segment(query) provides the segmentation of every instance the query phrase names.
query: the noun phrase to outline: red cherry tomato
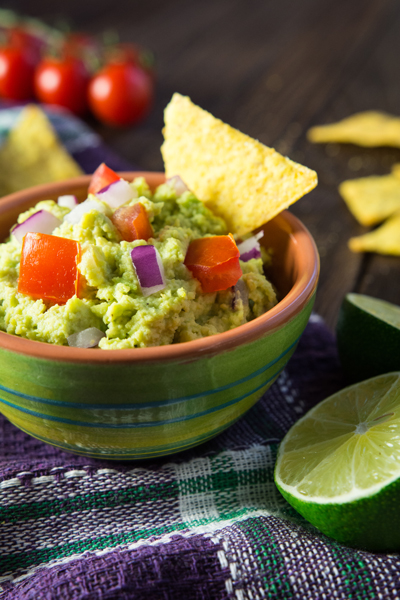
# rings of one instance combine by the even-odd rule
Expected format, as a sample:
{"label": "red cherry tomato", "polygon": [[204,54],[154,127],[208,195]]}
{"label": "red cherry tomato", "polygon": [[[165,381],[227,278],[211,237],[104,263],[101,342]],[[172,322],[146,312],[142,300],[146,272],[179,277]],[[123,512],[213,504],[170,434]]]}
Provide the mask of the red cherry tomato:
{"label": "red cherry tomato", "polygon": [[104,52],[104,56],[106,64],[113,63],[130,63],[143,69],[154,81],[155,77],[155,59],[153,53],[149,50],[142,47],[136,44],[128,42],[121,42],[105,48]]}
{"label": "red cherry tomato", "polygon": [[44,39],[38,36],[21,26],[17,26],[9,29],[7,35],[10,46],[22,48],[28,50],[34,63],[37,64],[40,60],[42,54],[46,47],[46,43]]}
{"label": "red cherry tomato", "polygon": [[128,43],[122,42],[124,43],[118,43],[111,46],[105,48],[105,60],[109,63],[125,63],[130,62],[138,65],[140,62],[140,49],[136,44]]}
{"label": "red cherry tomato", "polygon": [[89,35],[83,32],[72,32],[66,36],[63,42],[61,50],[63,56],[85,57],[86,53],[95,53],[100,55],[100,46],[96,39]]}
{"label": "red cherry tomato", "polygon": [[29,51],[23,47],[11,46],[0,47],[0,95],[4,98],[18,101],[27,100],[33,97],[33,84],[35,64]]}
{"label": "red cherry tomato", "polygon": [[56,58],[50,57],[46,57],[40,62],[35,71],[34,82],[35,92],[39,100],[44,103],[58,105],[66,108],[78,115],[83,114],[87,108],[87,90],[89,79],[89,75],[82,61],[73,57]]}
{"label": "red cherry tomato", "polygon": [[89,85],[88,95],[89,105],[95,116],[101,121],[109,125],[120,126],[130,125],[139,121],[148,113],[153,100],[153,84],[151,78],[144,70],[130,62],[117,62],[108,64],[93,77]]}

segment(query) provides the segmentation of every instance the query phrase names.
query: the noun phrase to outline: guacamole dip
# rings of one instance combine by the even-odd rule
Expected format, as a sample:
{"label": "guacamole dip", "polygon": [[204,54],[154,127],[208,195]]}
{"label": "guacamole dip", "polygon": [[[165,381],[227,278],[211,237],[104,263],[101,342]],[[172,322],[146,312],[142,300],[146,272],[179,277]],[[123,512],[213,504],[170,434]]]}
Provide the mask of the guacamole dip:
{"label": "guacamole dip", "polygon": [[[16,236],[18,225],[7,240],[0,245],[0,327],[3,331],[30,339],[60,345],[68,345],[68,338],[89,328],[95,328],[104,334],[98,344],[101,349],[119,349],[155,346],[189,341],[229,330],[258,317],[278,302],[272,285],[264,276],[262,258],[252,258],[239,262],[242,274],[236,284],[220,291],[204,292],[201,283],[184,263],[190,243],[199,238],[228,235],[224,221],[214,215],[188,190],[183,191],[172,181],[159,186],[152,194],[144,178],[136,178],[130,185],[135,197],[126,202],[124,206],[140,204],[151,226],[152,238],[126,241],[112,219],[116,209],[102,199],[100,193],[90,194],[85,205],[86,209],[80,213],[52,200],[41,201],[33,208],[19,216],[18,223],[23,223],[35,213],[52,214],[57,225],[50,235],[79,242],[80,252],[77,267],[79,274],[79,289],[65,302],[53,302],[18,291],[22,243]],[[163,283],[159,286],[143,288],[140,283],[134,261],[134,249],[140,246],[151,246],[156,248],[163,272]],[[68,217],[73,211],[76,218]]]}

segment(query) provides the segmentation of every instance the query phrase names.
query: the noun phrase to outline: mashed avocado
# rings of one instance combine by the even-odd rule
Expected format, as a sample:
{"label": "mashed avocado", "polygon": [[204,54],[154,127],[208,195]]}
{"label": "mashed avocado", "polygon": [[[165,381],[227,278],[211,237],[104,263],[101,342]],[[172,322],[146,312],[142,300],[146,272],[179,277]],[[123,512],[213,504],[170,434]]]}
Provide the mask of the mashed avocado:
{"label": "mashed avocado", "polygon": [[[251,320],[269,310],[277,301],[274,289],[263,274],[263,264],[260,258],[240,263],[243,275],[234,288],[212,293],[203,293],[200,284],[184,264],[189,243],[196,238],[212,235],[224,235],[228,233],[224,221],[211,213],[191,192],[187,191],[178,196],[172,184],[163,184],[152,194],[143,178],[136,178],[132,184],[139,195],[127,205],[139,202],[146,208],[155,236],[149,240],[124,241],[110,219],[114,209],[94,196],[90,196],[98,206],[83,215],[78,223],[73,224],[65,220],[53,231],[53,235],[80,241],[82,254],[78,267],[82,277],[79,297],[73,296],[64,304],[54,304],[19,293],[17,289],[21,251],[21,245],[13,235],[0,246],[0,327],[3,331],[30,339],[54,344],[67,345],[68,336],[94,326],[106,334],[98,343],[101,349],[116,349],[155,346],[188,341],[226,331]],[[158,251],[164,267],[166,282],[164,289],[148,296],[143,296],[130,255],[134,246],[152,243]],[[19,216],[19,224],[36,212],[44,209],[61,220],[71,211],[51,200],[40,202],[33,208]]]}

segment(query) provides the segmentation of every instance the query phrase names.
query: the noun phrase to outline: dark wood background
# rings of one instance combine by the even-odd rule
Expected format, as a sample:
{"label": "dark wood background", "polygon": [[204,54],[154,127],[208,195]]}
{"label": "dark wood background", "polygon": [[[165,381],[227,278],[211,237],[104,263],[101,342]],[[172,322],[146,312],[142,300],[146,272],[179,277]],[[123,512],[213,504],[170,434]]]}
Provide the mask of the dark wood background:
{"label": "dark wood background", "polygon": [[175,91],[188,95],[199,105],[238,129],[317,171],[320,179],[317,188],[290,209],[302,219],[314,236],[321,256],[321,276],[315,308],[333,329],[343,296],[350,291],[365,293],[400,304],[400,257],[352,254],[347,247],[348,238],[366,231],[351,215],[337,192],[338,185],[343,179],[389,172],[392,163],[400,160],[400,150],[387,148],[365,149],[350,145],[311,145],[306,138],[306,131],[311,125],[335,121],[360,110],[379,109],[400,115],[400,3],[395,0],[65,0],[61,3],[53,0],[21,0],[2,4],[2,8],[11,8],[31,16],[40,17],[51,25],[66,18],[73,28],[97,34],[112,27],[118,31],[121,41],[133,41],[153,49],[157,59],[157,86],[155,103],[149,118],[138,126],[122,130],[108,128],[88,120],[111,147],[126,159],[146,170],[163,170],[160,148],[162,141],[163,110]]}

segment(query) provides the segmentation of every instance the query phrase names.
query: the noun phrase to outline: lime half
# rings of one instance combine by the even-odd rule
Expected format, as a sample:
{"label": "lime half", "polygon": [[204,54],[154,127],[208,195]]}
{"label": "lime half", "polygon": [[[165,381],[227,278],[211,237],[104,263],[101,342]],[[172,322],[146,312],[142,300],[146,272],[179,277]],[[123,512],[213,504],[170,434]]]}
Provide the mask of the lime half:
{"label": "lime half", "polygon": [[323,401],[311,410],[291,428],[280,445],[275,471],[275,481],[278,488],[287,501],[303,516],[325,534],[347,545],[373,551],[400,551],[400,371],[379,376],[346,388]]}
{"label": "lime half", "polygon": [[339,355],[344,372],[350,382],[360,381],[384,373],[400,370],[400,307],[385,301],[364,295],[350,293],[344,298],[339,315],[336,331]]}

